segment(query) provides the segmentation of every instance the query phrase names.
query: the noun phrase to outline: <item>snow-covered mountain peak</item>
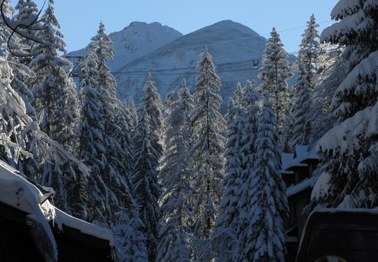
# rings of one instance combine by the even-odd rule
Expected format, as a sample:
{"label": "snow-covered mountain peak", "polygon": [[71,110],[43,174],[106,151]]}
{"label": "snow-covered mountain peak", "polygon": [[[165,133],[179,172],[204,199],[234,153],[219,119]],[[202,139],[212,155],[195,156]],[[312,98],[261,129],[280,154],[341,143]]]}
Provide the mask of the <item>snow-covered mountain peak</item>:
{"label": "snow-covered mountain peak", "polygon": [[119,44],[123,44],[123,47],[128,49],[132,52],[138,49],[142,49],[147,46],[161,47],[161,46],[166,44],[175,39],[182,36],[182,34],[174,29],[167,26],[164,26],[157,22],[150,23],[150,24],[143,22],[132,22],[129,26],[125,27],[122,31],[109,34],[115,45]]}
{"label": "snow-covered mountain peak", "polygon": [[182,36],[182,34],[174,29],[156,22],[150,24],[142,22],[133,22],[121,31],[113,33],[109,35],[113,42],[114,47],[116,51],[116,58],[110,65],[113,70],[117,71],[121,67],[128,62],[144,55],[157,49]]}
{"label": "snow-covered mountain peak", "polygon": [[[109,65],[114,72],[118,71],[122,67],[127,63],[133,60],[143,56],[157,49],[182,36],[182,34],[174,29],[156,22],[152,23],[138,22],[133,22],[128,26],[123,29],[123,30],[109,34],[110,39],[112,40],[116,55],[113,61],[109,62]],[[80,56],[85,54],[85,48],[68,54],[74,56],[78,55]]]}
{"label": "snow-covered mountain peak", "polygon": [[231,20],[224,20],[203,28],[197,31],[197,33],[200,32],[208,33],[212,31],[214,31],[214,33],[218,33],[218,31],[235,31],[239,33],[237,34],[245,34],[252,35],[257,37],[261,37],[257,33],[250,28],[246,26]]}

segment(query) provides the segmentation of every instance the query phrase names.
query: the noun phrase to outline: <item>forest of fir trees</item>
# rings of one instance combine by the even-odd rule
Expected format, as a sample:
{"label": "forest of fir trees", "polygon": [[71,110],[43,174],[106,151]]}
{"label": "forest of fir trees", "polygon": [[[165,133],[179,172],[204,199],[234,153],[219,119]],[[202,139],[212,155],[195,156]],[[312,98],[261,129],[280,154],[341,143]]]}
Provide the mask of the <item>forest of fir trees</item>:
{"label": "forest of fir trees", "polygon": [[33,183],[54,188],[55,194],[51,200],[55,206],[74,216],[113,230],[119,261],[285,261],[285,224],[289,211],[285,185],[281,176],[281,152],[293,152],[296,145],[306,145],[317,150],[321,162],[314,173],[322,178],[324,190],[314,196],[308,210],[323,207],[374,208],[378,202],[376,172],[378,168],[378,47],[377,20],[378,4],[373,0],[340,0],[330,15],[336,22],[319,34],[315,17],[311,16],[303,33],[296,62],[291,66],[278,33],[274,27],[267,41],[258,75],[260,82],[235,83],[235,93],[228,101],[227,113],[220,112],[223,102],[219,94],[222,86],[209,50],[205,47],[199,57],[195,86],[188,87],[185,80],[162,100],[151,72],[146,76],[141,103],[135,104],[133,100],[121,101],[117,98],[117,83],[107,64],[116,54],[102,22],[88,45],[86,54],[80,63],[80,81],[77,86],[71,75],[72,65],[64,56],[65,44],[55,12],[53,0],[48,1],[46,9],[41,14],[33,0],[19,0],[15,7],[6,0],[1,4],[0,33],[1,54],[0,59],[1,86],[0,91],[0,131],[1,159],[19,170]]}

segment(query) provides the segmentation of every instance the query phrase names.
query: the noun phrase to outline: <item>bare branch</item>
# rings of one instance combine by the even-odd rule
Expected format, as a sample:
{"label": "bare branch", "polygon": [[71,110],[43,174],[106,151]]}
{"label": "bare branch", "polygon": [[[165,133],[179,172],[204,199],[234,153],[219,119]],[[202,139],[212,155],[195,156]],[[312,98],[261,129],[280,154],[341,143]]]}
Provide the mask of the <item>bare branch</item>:
{"label": "bare branch", "polygon": [[8,39],[7,44],[9,50],[12,55],[20,57],[26,57],[32,55],[30,54],[26,55],[19,53],[16,54],[13,50],[10,43],[12,38],[15,33],[28,40],[30,40],[39,44],[44,45],[45,45],[43,41],[40,39],[36,38],[29,33],[32,31],[43,30],[43,28],[33,28],[33,26],[37,23],[41,13],[46,3],[46,1],[45,0],[43,4],[37,15],[34,16],[36,17],[31,17],[27,20],[16,22],[11,19],[7,17],[4,11],[4,6],[5,0],[1,1],[0,10],[1,16],[5,24],[11,31],[11,33]]}

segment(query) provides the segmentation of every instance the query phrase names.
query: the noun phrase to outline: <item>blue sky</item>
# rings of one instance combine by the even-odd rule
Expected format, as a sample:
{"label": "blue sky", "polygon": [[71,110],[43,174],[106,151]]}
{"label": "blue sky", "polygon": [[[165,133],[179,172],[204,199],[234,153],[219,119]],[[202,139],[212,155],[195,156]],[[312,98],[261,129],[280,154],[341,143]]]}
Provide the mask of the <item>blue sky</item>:
{"label": "blue sky", "polygon": [[[280,34],[285,50],[290,53],[297,52],[301,39],[301,35],[311,14],[314,14],[319,25],[319,31],[331,24],[330,12],[339,0],[257,0],[126,0],[111,0],[107,1],[97,0],[55,0],[55,11],[61,26],[61,30],[64,36],[68,51],[73,51],[86,46],[89,42],[91,37],[96,34],[100,22],[104,22],[107,33],[119,31],[134,21],[151,22],[158,22],[171,27],[185,34],[189,33],[222,20],[230,19],[245,25],[249,27],[267,39],[274,25]],[[34,0],[40,8],[44,0]]]}

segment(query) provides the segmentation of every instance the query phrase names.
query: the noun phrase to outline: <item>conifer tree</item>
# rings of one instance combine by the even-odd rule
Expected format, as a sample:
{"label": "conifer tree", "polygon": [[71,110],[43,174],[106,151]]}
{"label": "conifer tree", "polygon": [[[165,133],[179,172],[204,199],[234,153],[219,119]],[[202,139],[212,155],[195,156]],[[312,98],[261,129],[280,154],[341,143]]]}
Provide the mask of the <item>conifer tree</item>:
{"label": "conifer tree", "polygon": [[310,115],[311,99],[315,84],[315,78],[317,71],[317,63],[319,52],[319,36],[317,30],[318,24],[316,24],[314,15],[313,14],[308,22],[306,30],[302,35],[302,41],[300,45],[297,62],[299,77],[298,81],[294,87],[294,92],[292,113],[294,121],[293,126],[293,132],[292,145],[294,148],[296,144],[308,145],[310,141],[311,126]]}
{"label": "conifer tree", "polygon": [[104,25],[100,24],[97,34],[92,38],[88,48],[88,53],[81,63],[82,72],[80,97],[81,101],[82,115],[80,129],[80,143],[79,152],[80,156],[91,169],[91,175],[87,183],[87,188],[90,193],[88,199],[89,205],[88,220],[103,224],[112,228],[119,251],[119,256],[126,261],[142,261],[147,259],[144,237],[142,233],[142,222],[140,218],[136,203],[130,189],[131,183],[127,174],[130,170],[131,159],[127,159],[129,155],[130,146],[127,132],[126,113],[122,103],[115,96],[115,84],[114,79],[105,63],[113,57],[112,45],[105,32]]}
{"label": "conifer tree", "polygon": [[[41,19],[41,25],[43,29],[36,32],[35,36],[39,39],[43,39],[44,44],[35,45],[31,51],[35,55],[31,61],[29,67],[36,74],[30,80],[34,97],[33,104],[41,130],[71,153],[74,154],[77,146],[77,127],[79,116],[79,107],[75,85],[72,79],[69,75],[69,71],[72,65],[68,60],[60,56],[61,52],[65,53],[65,45],[62,34],[59,30],[59,23],[55,16],[54,1],[50,0],[46,9]],[[54,199],[56,205],[69,213],[71,212],[67,199],[71,193],[69,187],[75,180],[77,170],[71,165],[71,161],[60,165],[54,165],[51,163],[47,163],[42,166],[38,173],[40,183],[47,186],[52,186],[56,192]],[[37,162],[42,162],[42,160],[37,160]]]}
{"label": "conifer tree", "polygon": [[[3,53],[6,49],[8,53],[11,51],[9,50],[7,50],[8,48],[8,41],[11,35],[11,31],[9,27],[7,26],[5,21],[3,17],[1,15],[0,20],[0,42],[2,50],[1,49],[2,54],[0,55],[6,55]],[[11,1],[9,0],[5,0],[1,2],[2,6],[2,12],[5,14],[3,15],[7,17],[11,16],[14,11],[14,9],[10,4]]]}
{"label": "conifer tree", "polygon": [[161,218],[160,241],[158,247],[158,252],[157,261],[190,261],[189,228],[188,224],[190,215],[189,197],[190,193],[190,181],[191,169],[189,160],[190,138],[191,132],[189,115],[193,107],[191,96],[188,89],[185,86],[174,92],[166,121],[167,127],[165,137],[165,150],[161,162],[160,177],[161,185],[164,190],[160,198]]}
{"label": "conifer tree", "polygon": [[[92,193],[93,194],[101,196],[101,193],[98,187],[94,185],[95,181],[100,178],[102,173],[105,172],[106,156],[105,143],[104,122],[102,110],[101,97],[97,79],[98,73],[96,59],[91,49],[89,53],[82,61],[80,65],[82,76],[80,86],[81,118],[79,128],[79,142],[78,155],[91,169],[91,176],[89,185],[87,185]],[[106,206],[105,197],[99,197],[95,199],[99,202],[95,203],[91,200],[96,198],[89,197],[88,199],[93,210],[89,210],[86,219],[93,221],[106,212],[105,208]]]}
{"label": "conifer tree", "polygon": [[243,237],[240,242],[244,246],[239,252],[240,261],[285,261],[284,256],[286,251],[285,242],[286,237],[285,233],[284,222],[288,213],[288,207],[286,195],[286,189],[280,173],[281,168],[279,143],[276,128],[276,119],[270,107],[270,103],[267,97],[264,97],[263,105],[258,119],[259,124],[256,142],[256,151],[259,152],[255,161],[255,166],[252,174],[248,176],[247,184],[252,186],[249,194],[250,208],[246,218],[249,222],[243,232]]}
{"label": "conifer tree", "polygon": [[242,141],[241,142],[240,156],[241,162],[241,181],[238,196],[237,210],[239,211],[239,215],[236,228],[237,246],[233,255],[233,261],[237,261],[245,255],[246,256],[245,249],[247,249],[250,244],[249,240],[251,232],[247,230],[250,223],[250,219],[249,215],[252,209],[250,201],[251,193],[256,185],[250,182],[255,166],[256,158],[259,153],[256,148],[257,130],[259,124],[258,120],[259,108],[259,102],[260,96],[253,82],[247,81],[244,89],[244,93],[242,101],[243,105],[243,115],[244,121],[241,132]]}
{"label": "conifer tree", "polygon": [[[28,115],[25,105],[22,99],[11,86],[13,76],[11,68],[8,64],[4,57],[0,57],[1,84],[0,101],[0,109],[2,117],[0,123],[0,131],[1,141],[0,145],[1,151],[1,157],[17,168],[30,178],[31,181],[37,185],[42,183],[42,177],[38,175],[38,170],[30,170],[30,167],[43,167],[51,170],[52,167],[60,167],[67,165],[75,169],[75,173],[66,173],[64,178],[65,180],[74,181],[78,176],[87,177],[89,172],[87,168],[77,159],[59,144],[48,137],[45,133],[41,131],[37,122]],[[59,191],[60,201],[57,203],[69,213],[73,205],[72,203],[68,203],[67,192],[72,193],[68,189],[61,187],[53,189]],[[63,183],[59,184],[62,186],[66,185],[61,177],[57,177]],[[29,165],[26,161],[30,159],[34,165]]]}
{"label": "conifer tree", "polygon": [[288,86],[287,81],[292,75],[289,65],[288,56],[284,49],[279,34],[274,27],[267,42],[262,61],[262,65],[259,71],[259,77],[262,83],[260,88],[262,93],[268,93],[272,102],[272,109],[277,118],[279,137],[284,132],[283,128],[285,120],[285,111],[288,101]]}
{"label": "conifer tree", "polygon": [[291,140],[290,144],[291,148],[295,148],[296,145],[308,145],[310,136],[311,128],[311,124],[309,120],[309,112],[311,105],[311,101],[312,89],[310,85],[305,76],[305,70],[303,64],[299,64],[298,67],[299,75],[298,82],[293,88],[293,101],[291,111],[293,122],[293,131]]}
{"label": "conifer tree", "polygon": [[[13,33],[12,39],[17,39],[19,47],[16,50],[13,46],[12,54],[15,55],[20,62],[28,66],[33,55],[34,55],[32,49],[37,45],[41,44],[32,39],[37,39],[37,32],[44,29],[41,24],[39,20],[39,11],[36,4],[33,0],[19,0],[15,7],[16,13],[13,17],[14,22],[21,25],[22,30],[27,31],[27,36],[32,38],[31,39],[14,34]],[[22,27],[25,26],[25,28]]]}
{"label": "conifer tree", "polygon": [[243,90],[240,83],[238,81],[234,96],[229,101],[228,112],[226,117],[227,121],[227,126],[225,152],[226,163],[225,166],[224,190],[220,204],[220,208],[219,215],[216,220],[215,228],[212,241],[213,247],[217,261],[230,261],[234,258],[234,253],[237,247],[237,237],[236,232],[240,211],[238,208],[238,204],[241,185],[242,187],[242,171],[243,173],[241,155],[243,134],[242,136],[244,119],[244,109],[242,105],[242,100]]}
{"label": "conifer tree", "polygon": [[196,78],[197,84],[194,93],[194,108],[191,117],[193,127],[191,156],[193,157],[193,181],[192,186],[193,190],[191,198],[193,205],[193,231],[194,259],[200,261],[208,261],[210,254],[210,241],[214,226],[215,220],[218,214],[219,204],[222,194],[223,189],[224,165],[224,158],[223,154],[225,139],[222,134],[225,128],[225,120],[219,111],[222,103],[222,99],[217,93],[220,89],[221,84],[220,79],[215,72],[215,68],[207,48],[200,56],[200,60],[198,66],[199,72]]}
{"label": "conifer tree", "polygon": [[375,176],[378,164],[378,144],[377,139],[378,129],[376,124],[378,112],[377,70],[378,52],[378,20],[377,16],[378,6],[376,2],[367,0],[361,1],[354,0],[352,1],[340,0],[332,10],[331,17],[338,22],[325,29],[321,35],[321,40],[335,44],[344,45],[343,57],[347,63],[347,75],[338,87],[332,101],[332,105],[334,112],[338,118],[339,123],[326,133],[317,144],[318,151],[322,159],[322,163],[319,169],[323,176],[329,177],[320,181],[328,181],[327,185],[328,190],[324,194],[320,194],[321,190],[313,193],[314,204],[319,204],[329,207],[341,206],[346,207],[359,207],[372,208],[377,206],[378,199],[377,190],[378,185]]}
{"label": "conifer tree", "polygon": [[346,69],[345,62],[342,58],[342,47],[326,43],[320,45],[318,60],[318,71],[316,75],[315,84],[311,99],[310,118],[311,126],[310,145],[314,144],[330,129],[334,126],[337,121],[337,117],[333,113],[331,105],[332,98],[338,86],[346,76]]}
{"label": "conifer tree", "polygon": [[112,42],[109,37],[105,32],[105,27],[103,23],[100,23],[97,33],[91,40],[90,47],[96,55],[97,59],[98,83],[100,91],[102,107],[102,111],[104,119],[104,131],[107,135],[104,137],[106,146],[106,154],[107,158],[106,167],[108,171],[107,177],[103,178],[109,183],[113,183],[115,187],[125,186],[125,181],[130,178],[127,173],[130,168],[128,165],[131,161],[131,144],[128,132],[128,125],[126,117],[126,110],[123,104],[116,96],[116,81],[109,68],[106,63],[112,60],[115,54]]}
{"label": "conifer tree", "polygon": [[69,151],[74,152],[76,133],[76,128],[79,114],[78,110],[79,106],[75,89],[75,85],[67,70],[73,66],[67,59],[60,56],[60,52],[65,52],[65,45],[62,34],[59,30],[60,25],[55,16],[54,4],[54,0],[49,0],[47,9],[42,17],[42,25],[44,29],[37,32],[36,37],[45,40],[45,45],[36,45],[32,51],[37,54],[32,60],[29,67],[35,72],[36,76],[32,81],[33,91],[35,95],[34,105],[36,109],[41,128],[45,132],[53,139],[57,141],[68,149]]}
{"label": "conifer tree", "polygon": [[[35,118],[35,111],[31,103],[34,98],[32,92],[25,80],[33,76],[33,73],[28,66],[32,57],[31,48],[36,43],[15,33],[12,34],[11,29],[6,26],[3,20],[5,18],[1,17],[0,22],[2,29],[0,29],[0,39],[3,39],[2,49],[6,50],[8,62],[12,69],[13,75],[13,79],[11,84],[14,89],[23,100],[25,104],[28,115]],[[25,1],[19,0],[14,10],[8,5],[10,4],[5,1],[3,10],[6,17],[11,11],[16,11],[12,18],[14,23],[22,25],[32,17],[37,17],[38,10],[35,3],[30,0]],[[29,30],[28,34],[34,34],[39,26],[36,21],[31,28],[36,30]]]}
{"label": "conifer tree", "polygon": [[0,83],[1,87],[0,96],[0,112],[1,116],[0,123],[0,133],[1,139],[0,146],[1,144],[0,157],[7,162],[14,166],[22,157],[31,157],[32,155],[26,150],[27,137],[22,135],[23,130],[28,126],[28,123],[22,118],[27,117],[22,99],[12,87],[11,84],[13,76],[12,70],[4,56],[0,56],[0,69],[1,79]]}
{"label": "conifer tree", "polygon": [[156,87],[151,74],[149,74],[145,83],[144,90],[144,95],[138,113],[138,123],[136,129],[134,138],[133,167],[132,183],[133,187],[133,193],[137,202],[144,227],[144,232],[146,239],[149,261],[156,261],[157,248],[159,237],[159,221],[160,213],[158,204],[158,200],[161,193],[161,189],[158,183],[158,171],[159,163],[162,153],[162,147],[160,143],[162,124],[161,113],[162,105],[159,94]]}

